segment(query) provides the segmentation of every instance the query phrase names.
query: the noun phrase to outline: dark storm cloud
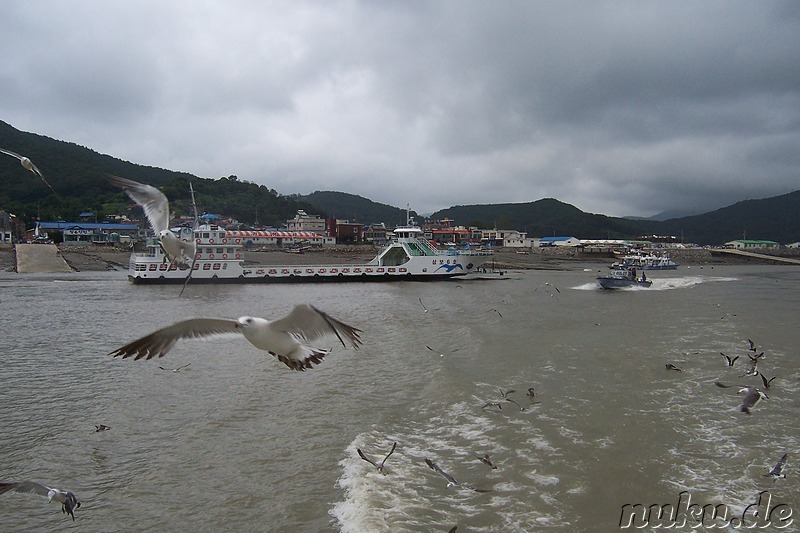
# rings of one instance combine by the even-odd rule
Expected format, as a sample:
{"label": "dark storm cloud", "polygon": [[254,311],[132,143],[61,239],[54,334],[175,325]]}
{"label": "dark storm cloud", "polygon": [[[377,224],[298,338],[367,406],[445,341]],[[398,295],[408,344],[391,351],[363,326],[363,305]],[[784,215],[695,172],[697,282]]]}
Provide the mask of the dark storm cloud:
{"label": "dark storm cloud", "polygon": [[782,194],[798,188],[800,125],[800,10],[795,2],[462,2],[236,2],[197,4],[186,2],[11,2],[0,20],[0,45],[16,52],[0,68],[0,118],[19,128],[82,144],[124,159],[212,177],[234,174],[287,194],[331,188],[426,212],[457,204],[527,201],[553,196],[587,211],[617,215],[650,214],[669,209],[711,209],[740,200]]}

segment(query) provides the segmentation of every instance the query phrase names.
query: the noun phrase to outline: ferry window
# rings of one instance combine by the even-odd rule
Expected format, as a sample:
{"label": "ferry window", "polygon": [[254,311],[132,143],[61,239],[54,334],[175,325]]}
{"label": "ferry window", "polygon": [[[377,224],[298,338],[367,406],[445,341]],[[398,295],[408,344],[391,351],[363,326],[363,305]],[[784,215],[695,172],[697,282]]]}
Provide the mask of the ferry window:
{"label": "ferry window", "polygon": [[203,237],[204,239],[208,239],[208,233],[203,233]]}
{"label": "ferry window", "polygon": [[222,268],[223,270],[227,269],[227,263],[223,263]]}
{"label": "ferry window", "polygon": [[216,253],[220,254],[225,253],[224,250],[224,248],[217,248],[216,251]]}
{"label": "ferry window", "polygon": [[234,248],[227,248],[227,252],[225,252],[231,254],[234,253]]}
{"label": "ferry window", "polygon": [[220,232],[219,234],[219,238],[221,239],[226,237],[226,234],[224,232]]}

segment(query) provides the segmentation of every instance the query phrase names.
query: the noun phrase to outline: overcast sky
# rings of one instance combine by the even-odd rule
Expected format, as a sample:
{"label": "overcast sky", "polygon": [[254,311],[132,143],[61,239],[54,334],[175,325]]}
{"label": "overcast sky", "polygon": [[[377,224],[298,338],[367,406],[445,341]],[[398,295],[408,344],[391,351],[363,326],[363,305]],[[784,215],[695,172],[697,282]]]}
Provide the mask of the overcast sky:
{"label": "overcast sky", "polygon": [[0,7],[0,118],[18,129],[82,145],[124,160],[214,178],[232,175],[290,194],[333,189],[425,213],[456,205],[533,201],[551,196],[594,214],[649,216],[669,209],[709,210],[746,199],[774,196],[800,189],[800,1],[469,1],[421,1],[103,0],[89,1],[7,0]]}

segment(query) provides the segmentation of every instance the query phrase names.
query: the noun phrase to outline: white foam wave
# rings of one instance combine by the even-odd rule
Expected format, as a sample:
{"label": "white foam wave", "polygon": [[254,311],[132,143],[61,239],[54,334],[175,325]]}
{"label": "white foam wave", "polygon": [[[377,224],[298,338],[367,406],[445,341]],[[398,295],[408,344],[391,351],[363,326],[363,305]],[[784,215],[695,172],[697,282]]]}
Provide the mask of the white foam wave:
{"label": "white foam wave", "polygon": [[[653,283],[650,287],[646,287],[634,286],[616,289],[618,291],[652,291],[680,289],[689,288],[704,283],[737,281],[739,278],[728,277],[688,276],[681,276],[683,277],[649,278]],[[597,282],[588,282],[577,286],[571,287],[573,290],[596,291],[604,291]]]}

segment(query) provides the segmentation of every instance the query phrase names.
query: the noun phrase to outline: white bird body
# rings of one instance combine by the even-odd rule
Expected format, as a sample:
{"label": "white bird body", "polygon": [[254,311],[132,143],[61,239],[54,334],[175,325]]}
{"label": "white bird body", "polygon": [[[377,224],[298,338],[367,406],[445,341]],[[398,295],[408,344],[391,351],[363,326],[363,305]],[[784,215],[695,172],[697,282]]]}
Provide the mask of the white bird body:
{"label": "white bird body", "polygon": [[55,191],[45,179],[43,175],[39,169],[33,163],[29,158],[18,154],[12,151],[0,148],[0,152],[18,159],[24,169],[38,176],[53,193],[56,194]]}
{"label": "white bird body", "polygon": [[360,330],[339,321],[310,305],[296,305],[287,316],[271,321],[263,318],[244,316],[237,319],[215,318],[190,318],[163,328],[130,343],[110,353],[114,357],[118,356],[150,359],[155,356],[162,357],[181,339],[199,338],[240,333],[254,346],[275,356],[290,368],[301,371],[320,363],[322,359],[331,350],[324,350],[313,347],[309,343],[327,337],[336,337],[346,347],[345,339],[356,350],[361,343],[359,336]]}
{"label": "white bird body", "polygon": [[76,496],[71,492],[49,487],[40,483],[29,481],[22,482],[0,483],[0,494],[10,491],[21,493],[28,493],[37,495],[48,498],[48,503],[55,501],[62,504],[62,512],[70,515],[74,521],[74,509],[81,507],[81,502],[77,500]]}
{"label": "white bird body", "polygon": [[187,265],[194,259],[196,251],[195,241],[182,240],[169,229],[170,214],[168,200],[164,193],[152,186],[116,176],[108,175],[111,183],[123,189],[134,202],[142,208],[154,232],[158,236],[163,252],[171,259]]}

